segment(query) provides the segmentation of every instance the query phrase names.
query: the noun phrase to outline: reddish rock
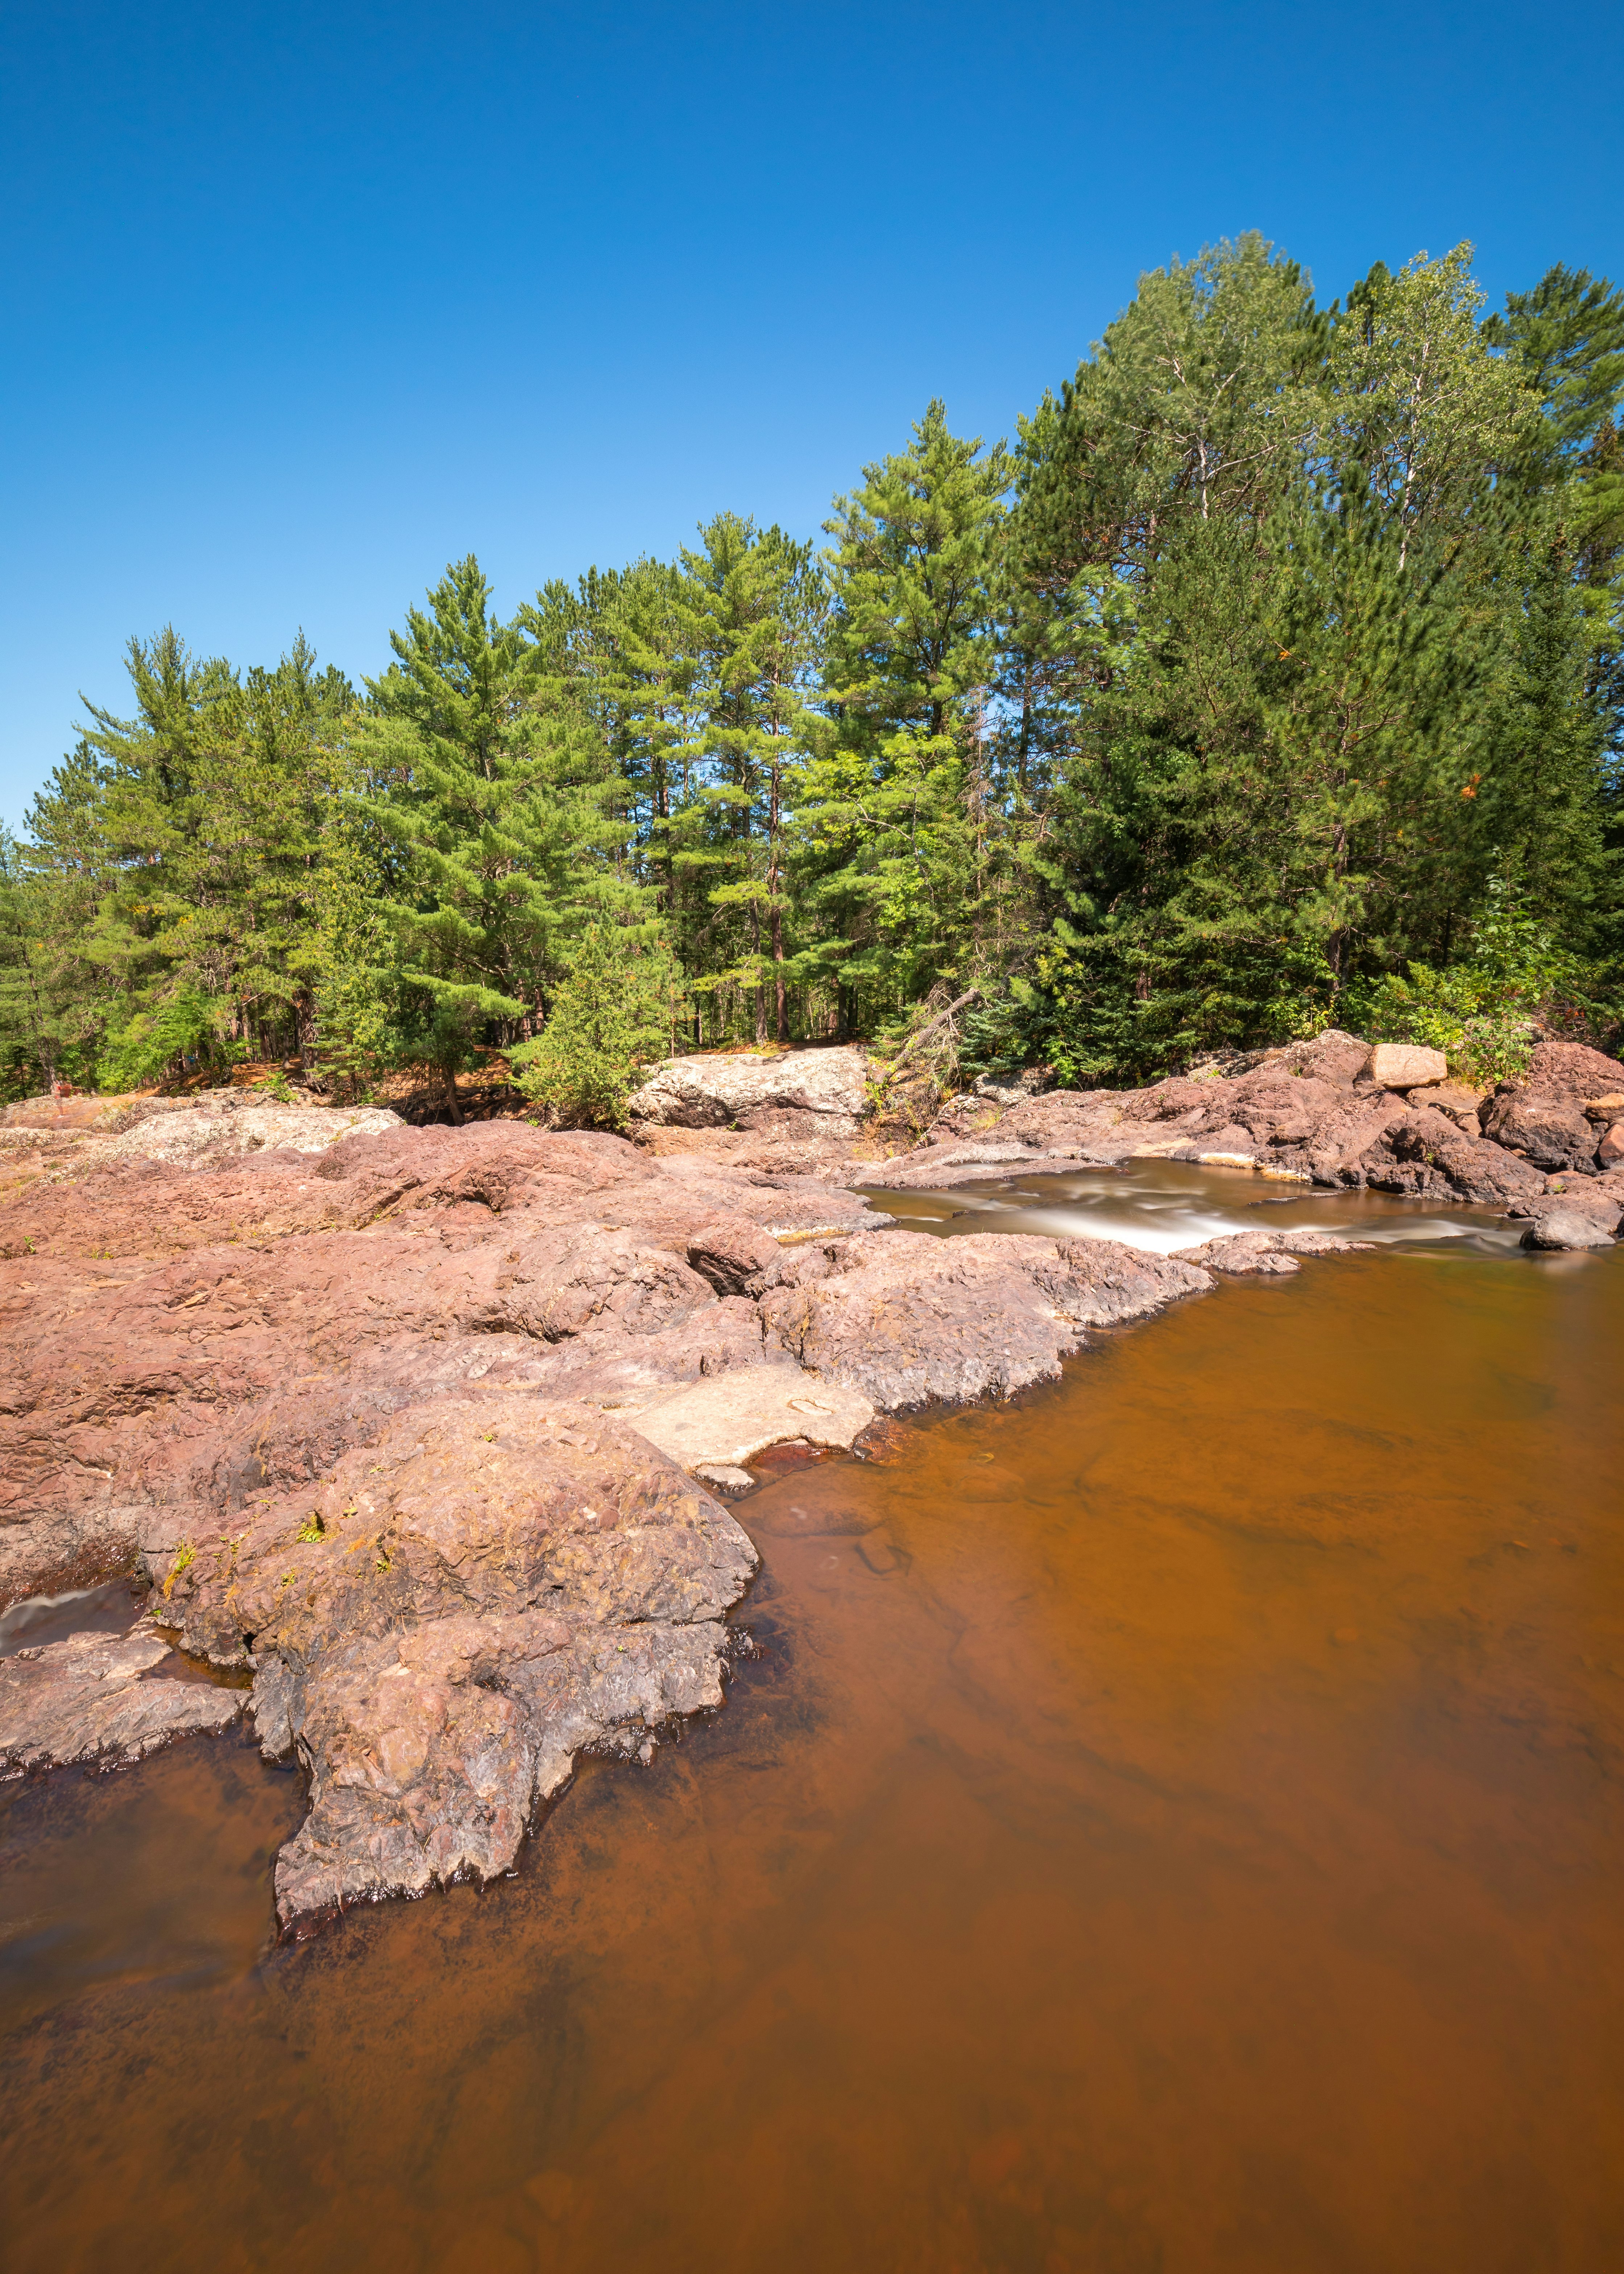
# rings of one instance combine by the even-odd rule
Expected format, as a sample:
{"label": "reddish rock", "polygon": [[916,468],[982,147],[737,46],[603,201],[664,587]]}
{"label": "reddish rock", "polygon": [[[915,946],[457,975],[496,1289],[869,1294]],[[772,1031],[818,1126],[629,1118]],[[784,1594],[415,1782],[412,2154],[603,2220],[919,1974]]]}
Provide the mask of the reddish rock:
{"label": "reddish rock", "polygon": [[1256,1230],[1220,1236],[1198,1246],[1177,1251],[1177,1260],[1229,1276],[1290,1276],[1301,1270],[1299,1257],[1372,1251],[1372,1243],[1350,1241],[1331,1234],[1308,1230],[1276,1231]]}
{"label": "reddish rock", "polygon": [[[1244,1057],[1230,1071],[1197,1072],[1131,1091],[1054,1092],[1020,1103],[976,1131],[916,1151],[897,1160],[846,1172],[870,1190],[943,1187],[1077,1161],[1098,1164],[1155,1156],[1270,1169],[1324,1186],[1373,1188],[1500,1208],[1543,1190],[1544,1165],[1485,1137],[1454,1097],[1443,1111],[1426,1103],[1425,1089],[1406,1096],[1368,1081],[1369,1047],[1357,1038],[1332,1030],[1308,1043]],[[1565,1065],[1573,1081],[1591,1078],[1613,1063],[1582,1050]]]}
{"label": "reddish rock", "polygon": [[755,1550],[726,1510],[627,1425],[589,1408],[514,1391],[472,1391],[415,1405],[304,1491],[255,1497],[241,1525],[199,1543],[154,1605],[192,1651],[253,1666],[256,1723],[267,1752],[297,1751],[311,1775],[311,1813],[276,1866],[277,1901],[284,1921],[347,1902],[508,1869],[535,1807],[560,1788],[583,1744],[642,1751],[665,1720],[720,1703],[726,1612],[755,1570]]}
{"label": "reddish rock", "polygon": [[182,1733],[221,1730],[239,1717],[248,1702],[243,1691],[162,1677],[164,1663],[179,1664],[168,1643],[148,1632],[118,1637],[86,1632],[0,1658],[0,1779],[59,1766],[91,1762],[109,1767],[130,1765]]}
{"label": "reddish rock", "polygon": [[1520,1153],[1545,1171],[1581,1170],[1594,1165],[1598,1134],[1580,1104],[1567,1093],[1501,1086],[1481,1116],[1485,1134],[1500,1146]]}
{"label": "reddish rock", "polygon": [[888,1231],[848,1241],[836,1271],[770,1292],[761,1306],[767,1330],[797,1358],[831,1380],[859,1390],[878,1407],[890,1411],[934,1399],[966,1400],[989,1393],[1005,1394],[1058,1374],[1060,1358],[1082,1345],[1084,1327],[1146,1316],[1175,1298],[1211,1285],[1204,1271],[1109,1242],[975,1234],[944,1241],[922,1234]]}

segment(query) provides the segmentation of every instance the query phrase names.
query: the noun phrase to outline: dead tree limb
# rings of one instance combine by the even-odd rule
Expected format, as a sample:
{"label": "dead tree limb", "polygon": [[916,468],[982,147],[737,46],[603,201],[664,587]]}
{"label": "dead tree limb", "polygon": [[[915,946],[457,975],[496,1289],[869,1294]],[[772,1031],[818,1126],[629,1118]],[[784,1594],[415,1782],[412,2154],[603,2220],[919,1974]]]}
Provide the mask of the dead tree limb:
{"label": "dead tree limb", "polygon": [[910,1038],[887,1069],[887,1079],[893,1076],[907,1058],[935,1032],[951,1020],[981,993],[979,986],[973,986]]}

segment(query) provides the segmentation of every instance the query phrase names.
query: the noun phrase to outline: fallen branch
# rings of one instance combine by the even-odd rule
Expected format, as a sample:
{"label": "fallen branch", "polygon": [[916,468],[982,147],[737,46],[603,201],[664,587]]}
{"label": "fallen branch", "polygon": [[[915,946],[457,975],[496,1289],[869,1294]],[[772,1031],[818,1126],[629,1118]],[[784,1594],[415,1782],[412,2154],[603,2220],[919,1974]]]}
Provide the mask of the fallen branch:
{"label": "fallen branch", "polygon": [[887,1070],[887,1080],[891,1077],[915,1049],[975,998],[981,992],[978,985],[973,986],[915,1034],[905,1045]]}

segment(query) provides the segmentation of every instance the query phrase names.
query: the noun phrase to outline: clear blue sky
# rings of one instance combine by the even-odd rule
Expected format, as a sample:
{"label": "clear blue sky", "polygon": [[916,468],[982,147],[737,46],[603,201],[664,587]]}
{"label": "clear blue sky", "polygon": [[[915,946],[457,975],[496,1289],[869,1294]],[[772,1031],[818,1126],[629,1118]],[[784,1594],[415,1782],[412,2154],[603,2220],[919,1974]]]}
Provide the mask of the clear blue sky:
{"label": "clear blue sky", "polygon": [[449,559],[477,550],[508,610],[549,576],[676,548],[703,516],[728,506],[810,534],[864,459],[897,446],[933,393],[959,430],[996,435],[1070,370],[1150,266],[1253,227],[1304,261],[1327,299],[1370,265],[1471,238],[1493,299],[1560,260],[1624,276],[1624,210],[1617,175],[1624,95],[1624,10],[1614,4],[1029,5],[507,7],[83,4],[11,0],[0,36],[4,358],[0,361],[0,817],[13,823],[71,736],[79,692],[120,708],[124,641],[172,621],[197,650],[273,662],[301,625],[321,655],[358,676],[387,660],[387,631]]}

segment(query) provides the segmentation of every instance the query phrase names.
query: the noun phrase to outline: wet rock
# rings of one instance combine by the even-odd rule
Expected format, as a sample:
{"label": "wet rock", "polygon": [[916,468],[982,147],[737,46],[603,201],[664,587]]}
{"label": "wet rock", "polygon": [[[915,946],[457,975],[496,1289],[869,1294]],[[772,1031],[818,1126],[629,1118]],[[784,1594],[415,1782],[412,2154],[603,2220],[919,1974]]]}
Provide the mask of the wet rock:
{"label": "wet rock", "polygon": [[756,1564],[751,1543],[726,1510],[626,1424],[576,1404],[548,1404],[530,1392],[472,1390],[411,1407],[308,1490],[257,1500],[242,1528],[199,1542],[158,1607],[188,1646],[228,1664],[252,1656],[257,1726],[267,1751],[297,1751],[311,1776],[311,1814],[276,1865],[277,1902],[284,1923],[340,1904],[507,1869],[538,1806],[560,1786],[583,1745],[613,1744],[635,1751],[661,1721],[721,1703],[725,1611],[742,1591]]}
{"label": "wet rock", "polygon": [[666,1061],[633,1096],[628,1109],[635,1123],[699,1128],[748,1122],[756,1116],[788,1111],[834,1119],[847,1134],[853,1134],[868,1104],[869,1063],[866,1053],[855,1046],[778,1051],[698,1054]]}
{"label": "wet rock", "polygon": [[1575,1208],[1557,1206],[1539,1212],[1522,1237],[1521,1246],[1528,1249],[1549,1251],[1575,1251],[1605,1247],[1613,1244],[1613,1234],[1594,1213]]}
{"label": "wet rock", "polygon": [[761,1306],[767,1331],[827,1382],[857,1389],[877,1408],[890,1412],[933,1399],[967,1400],[988,1393],[1006,1394],[1058,1374],[1060,1358],[1081,1346],[1086,1326],[1145,1316],[1177,1297],[1212,1285],[1207,1274],[1187,1264],[1139,1254],[1112,1242],[974,1234],[948,1241],[895,1230],[850,1240],[838,1274],[770,1292]]}
{"label": "wet rock", "polygon": [[1369,1079],[1378,1087],[1395,1091],[1405,1091],[1427,1084],[1441,1083],[1448,1077],[1447,1056],[1440,1050],[1409,1044],[1379,1043],[1371,1050],[1367,1069]]}
{"label": "wet rock", "polygon": [[[1434,1103],[1425,1086],[1405,1094],[1370,1081],[1372,1052],[1358,1038],[1331,1030],[1307,1043],[1238,1057],[1216,1066],[1129,1091],[1056,1092],[1021,1102],[971,1133],[944,1117],[933,1133],[940,1141],[861,1172],[868,1190],[944,1188],[1008,1174],[1157,1156],[1258,1171],[1331,1186],[1371,1188],[1501,1208],[1543,1190],[1544,1166],[1482,1133],[1470,1092],[1453,1096],[1434,1087],[1444,1063],[1432,1052],[1426,1062]],[[1583,1051],[1563,1077],[1576,1082],[1613,1063]]]}
{"label": "wet rock", "polygon": [[1228,1276],[1290,1276],[1300,1269],[1299,1257],[1371,1251],[1372,1243],[1346,1240],[1334,1235],[1310,1230],[1278,1231],[1248,1231],[1218,1237],[1197,1246],[1175,1252],[1179,1261]]}
{"label": "wet rock", "polygon": [[715,1464],[704,1464],[695,1470],[695,1476],[710,1489],[730,1497],[739,1497],[753,1489],[756,1480],[750,1472],[743,1468]]}
{"label": "wet rock", "polygon": [[73,1763],[96,1762],[109,1767],[131,1764],[183,1733],[222,1730],[240,1716],[248,1701],[243,1691],[153,1676],[167,1660],[175,1662],[169,1645],[147,1631],[122,1636],[85,1632],[0,1659],[0,1778]]}

